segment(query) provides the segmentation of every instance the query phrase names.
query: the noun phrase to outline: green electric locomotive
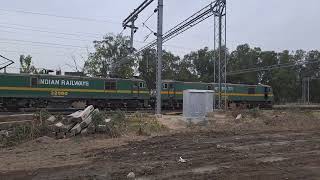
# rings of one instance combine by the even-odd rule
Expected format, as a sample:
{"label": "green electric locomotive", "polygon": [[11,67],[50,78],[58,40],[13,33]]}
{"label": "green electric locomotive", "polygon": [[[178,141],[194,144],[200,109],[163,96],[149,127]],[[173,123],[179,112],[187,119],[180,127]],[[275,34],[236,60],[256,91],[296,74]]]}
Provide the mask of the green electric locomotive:
{"label": "green electric locomotive", "polygon": [[94,78],[90,77],[71,76],[53,75],[14,74],[0,74],[0,102],[3,107],[15,107],[19,108],[30,107],[46,107],[51,106],[58,107],[83,106],[86,104],[91,104],[97,107],[108,107],[112,108],[131,107],[143,107],[148,106],[148,102],[150,98],[148,89],[146,87],[145,81],[138,79]]}
{"label": "green electric locomotive", "polygon": [[[245,105],[249,107],[271,107],[273,102],[273,96],[272,87],[265,85],[254,85],[238,84],[234,84],[226,83],[226,94],[224,88],[224,84],[222,84],[222,97],[227,99],[228,105],[234,104],[237,105]],[[216,92],[219,92],[218,84],[214,83],[190,82],[185,82],[168,80],[164,80],[162,84],[162,93],[161,91],[162,99],[162,103],[163,107],[170,108],[181,108],[183,103],[183,91],[188,89],[209,90],[214,90],[215,94],[215,100],[217,100],[219,94]]]}

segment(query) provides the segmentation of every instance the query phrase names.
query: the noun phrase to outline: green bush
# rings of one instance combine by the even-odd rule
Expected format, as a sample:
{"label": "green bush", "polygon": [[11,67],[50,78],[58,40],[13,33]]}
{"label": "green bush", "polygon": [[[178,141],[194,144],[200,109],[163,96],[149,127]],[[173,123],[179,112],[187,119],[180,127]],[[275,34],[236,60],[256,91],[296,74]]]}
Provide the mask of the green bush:
{"label": "green bush", "polygon": [[107,119],[108,119],[108,114],[105,112],[100,112],[93,114],[93,125],[95,129],[95,132],[104,133],[105,133],[112,137],[118,137],[123,135],[127,130],[127,123],[125,115],[125,113],[119,110],[116,110],[110,117],[111,121],[109,122],[104,121]]}
{"label": "green bush", "polygon": [[165,126],[158,122],[158,121],[155,117],[142,113],[137,112],[130,118],[129,119],[129,123],[130,127],[129,128],[133,131],[137,132],[138,135],[152,135],[152,134],[161,132],[167,129]]}
{"label": "green bush", "polygon": [[41,123],[33,121],[32,123],[28,124],[18,125],[13,127],[8,131],[10,132],[9,136],[4,136],[0,137],[0,143],[4,145],[5,146],[12,146],[31,140],[35,139],[42,136],[47,135],[48,131],[48,128],[45,123]]}

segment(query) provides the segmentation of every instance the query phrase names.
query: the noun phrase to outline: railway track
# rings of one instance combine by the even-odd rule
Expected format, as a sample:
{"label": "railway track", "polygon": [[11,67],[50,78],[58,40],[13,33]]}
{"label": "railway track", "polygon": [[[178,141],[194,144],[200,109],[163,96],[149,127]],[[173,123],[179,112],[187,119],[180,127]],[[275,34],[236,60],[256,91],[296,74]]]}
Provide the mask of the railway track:
{"label": "railway track", "polygon": [[[35,113],[39,112],[44,109],[37,108],[39,109],[32,108],[34,109],[29,108],[27,109],[22,109],[15,111],[0,111],[0,121],[6,117],[10,117],[11,118],[15,117],[28,116],[34,116]],[[133,116],[137,113],[140,113],[148,115],[154,115],[154,109],[149,108],[147,109],[140,109],[134,110],[122,109],[118,109],[122,112],[124,112],[127,117]],[[50,114],[54,115],[59,114],[63,115],[67,115],[79,110],[83,110],[82,109],[68,108],[70,109],[52,108],[46,108],[45,110],[49,112]],[[179,110],[164,110],[162,111],[164,115],[181,115],[183,111]],[[105,109],[103,110],[107,112],[107,114],[112,115],[112,114],[117,112],[117,110]]]}

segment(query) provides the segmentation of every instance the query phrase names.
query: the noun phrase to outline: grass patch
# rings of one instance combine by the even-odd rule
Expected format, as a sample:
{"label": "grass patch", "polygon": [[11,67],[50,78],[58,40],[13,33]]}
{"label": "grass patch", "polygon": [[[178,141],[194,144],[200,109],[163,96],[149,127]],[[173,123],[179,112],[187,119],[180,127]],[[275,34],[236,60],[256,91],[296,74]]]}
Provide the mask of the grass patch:
{"label": "grass patch", "polygon": [[[92,125],[96,133],[102,133],[107,134],[112,137],[119,137],[126,133],[128,124],[124,112],[117,110],[117,111],[113,113],[110,115],[106,112],[104,111],[93,114],[93,121]],[[105,120],[110,119],[109,123]]]}
{"label": "grass patch", "polygon": [[139,135],[145,135],[149,136],[155,134],[168,130],[167,127],[166,127],[157,120],[154,116],[142,113],[137,112],[130,117],[128,118],[129,126],[130,130],[137,133]]}
{"label": "grass patch", "polygon": [[7,131],[7,134],[5,136],[4,134],[0,136],[0,143],[4,146],[12,146],[28,141],[35,139],[48,134],[50,132],[48,128],[48,124],[47,124],[46,120],[50,115],[50,113],[45,110],[39,110],[41,111],[35,113],[34,116],[34,120],[27,123],[12,126],[12,127],[4,131]]}

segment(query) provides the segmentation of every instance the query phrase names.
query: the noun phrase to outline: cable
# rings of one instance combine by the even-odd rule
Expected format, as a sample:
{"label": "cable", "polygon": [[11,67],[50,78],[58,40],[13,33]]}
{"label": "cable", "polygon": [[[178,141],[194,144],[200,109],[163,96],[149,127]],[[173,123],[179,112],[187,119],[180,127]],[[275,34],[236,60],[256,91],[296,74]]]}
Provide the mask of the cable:
{"label": "cable", "polygon": [[66,47],[81,48],[87,48],[85,47],[73,45],[67,45],[55,43],[41,42],[32,41],[22,40],[14,39],[0,38],[0,40],[9,41],[23,42],[26,43],[38,44],[43,45],[59,46]]}
{"label": "cable", "polygon": [[[60,39],[69,40],[84,41],[93,41],[93,39],[82,39],[72,38],[59,36],[49,35],[41,34],[37,34],[39,35],[52,38]],[[17,32],[2,30],[0,29],[1,32],[11,33],[18,34],[22,34],[20,33],[25,34],[31,34],[29,31],[29,33],[24,31],[22,32]],[[0,27],[1,29],[1,24]]]}
{"label": "cable", "polygon": [[143,23],[144,24],[155,14],[158,10],[156,7],[155,10],[153,12]]}
{"label": "cable", "polygon": [[[1,27],[17,30],[17,29],[20,30],[25,30],[30,31],[41,32],[45,33],[58,34],[73,36],[79,37],[81,35],[79,34],[70,33],[58,32],[50,31],[35,29],[22,28],[9,26],[5,26],[0,24],[0,28]],[[93,37],[97,37],[95,36],[90,36]],[[90,37],[89,35],[88,37]]]}
{"label": "cable", "polygon": [[[12,27],[13,26],[17,26],[29,28],[36,29],[41,29],[54,31],[52,32],[55,33],[57,32],[56,29],[49,28],[45,27],[39,27],[26,25],[22,24],[10,23],[4,22],[0,22],[0,24],[4,25],[8,25]],[[100,36],[102,35],[97,33],[82,32],[66,33],[64,31],[64,34],[78,35],[80,34],[85,35]]]}
{"label": "cable", "polygon": [[[0,52],[14,53],[25,54],[31,54],[29,55],[38,54],[42,55],[55,54],[52,52],[44,53],[36,52],[32,52],[20,51],[8,50],[4,50],[0,49]],[[66,54],[56,54],[53,56],[67,57],[67,53],[66,55],[67,52],[64,53]]]}
{"label": "cable", "polygon": [[[212,16],[216,13],[217,13],[219,6],[216,4],[210,3],[210,4],[206,6],[189,17],[177,25],[170,29],[165,33],[163,35],[163,43],[164,43],[181,34],[192,27],[200,23],[206,19]],[[155,40],[143,47],[139,50],[137,51],[139,52],[143,51],[145,49],[151,48],[155,46],[157,43],[157,41]]]}
{"label": "cable", "polygon": [[[65,48],[67,47],[53,46],[48,45],[34,44],[29,44],[29,46],[45,47],[52,48],[58,48],[67,49]],[[4,42],[0,41],[1,44],[12,44],[17,45],[17,43],[24,43],[22,42],[13,42],[7,41],[9,42]],[[75,48],[66,48],[68,49],[73,49]],[[81,48],[84,49],[86,48]]]}
{"label": "cable", "polygon": [[125,29],[124,28],[120,31],[119,35],[123,35],[123,33]]}
{"label": "cable", "polygon": [[[42,30],[41,31],[39,26],[39,29],[31,29],[8,26],[5,26],[1,25],[2,23],[1,24],[0,22],[0,27],[9,28],[9,29],[18,30],[31,31],[42,32],[51,34],[55,34],[68,35],[79,37],[79,35],[79,34],[93,35],[94,35],[93,33],[89,33],[87,34],[83,32],[77,32],[78,34],[61,32],[57,32]],[[47,37],[51,37],[61,39],[77,40],[82,41],[93,41],[90,39],[82,39],[70,38],[66,37],[52,36],[48,35]],[[193,48],[181,47],[183,46],[169,45],[168,44],[165,46],[179,48],[191,49]],[[134,42],[146,44],[150,43],[148,42],[136,40],[134,40]],[[15,24],[11,24],[14,25],[24,27],[37,28],[32,26],[27,26]],[[16,33],[11,31],[0,30],[1,31],[7,32],[10,33]],[[97,36],[101,36],[99,34],[95,34],[96,36],[90,36],[93,37],[98,38]],[[124,30],[123,30],[118,34],[123,34]],[[4,24],[8,24],[9,23],[5,23]],[[43,28],[46,29],[48,28]],[[27,32],[22,32],[25,33]],[[11,25],[10,23],[9,25]]]}
{"label": "cable", "polygon": [[302,60],[301,60],[294,63],[289,63],[279,64],[268,66],[261,67],[257,68],[253,68],[245,69],[237,71],[232,71],[227,73],[227,75],[235,75],[248,73],[253,72],[266,71],[276,69],[291,67],[302,65],[312,64],[315,63],[319,63],[320,61],[320,60],[311,60],[307,62],[305,62]]}
{"label": "cable", "polygon": [[[5,57],[1,55],[0,56],[0,57],[8,61],[7,62],[0,64],[5,66],[0,67],[0,70],[4,69],[11,65],[15,63],[14,61]],[[5,64],[7,65],[4,65]]]}
{"label": "cable", "polygon": [[79,17],[67,16],[58,15],[43,13],[35,12],[20,10],[14,10],[0,9],[0,11],[11,12],[18,13],[29,14],[36,15],[47,16],[51,17],[60,18],[76,20],[86,21],[97,22],[107,23],[116,24],[123,24],[121,23],[109,20],[100,20],[92,18]]}

